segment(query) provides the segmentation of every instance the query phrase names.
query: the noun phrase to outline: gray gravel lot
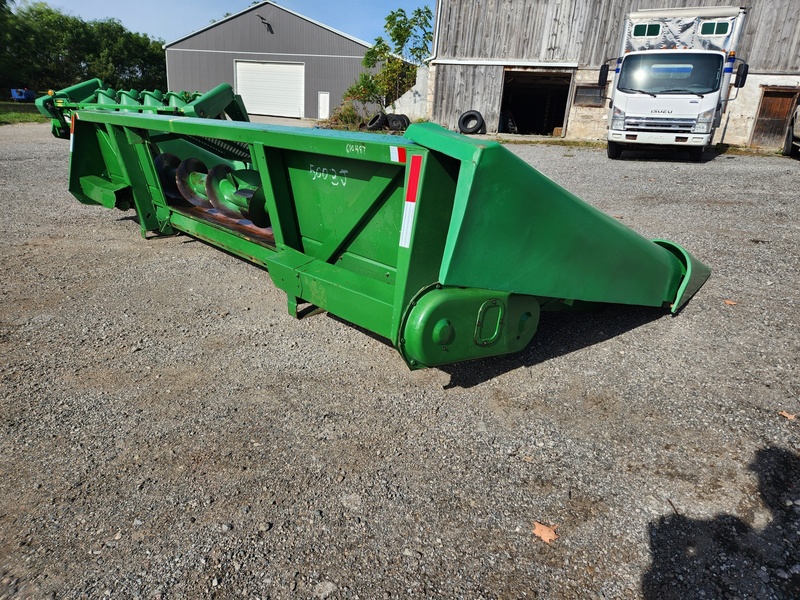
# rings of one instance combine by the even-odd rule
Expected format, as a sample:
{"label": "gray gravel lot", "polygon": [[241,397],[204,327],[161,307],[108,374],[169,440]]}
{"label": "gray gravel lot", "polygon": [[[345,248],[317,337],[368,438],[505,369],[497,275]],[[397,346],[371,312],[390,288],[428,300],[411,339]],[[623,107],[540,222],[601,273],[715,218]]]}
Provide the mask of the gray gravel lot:
{"label": "gray gravel lot", "polygon": [[[52,138],[46,125],[0,126],[0,507],[0,598],[646,598],[796,598],[800,594],[800,420],[783,417],[800,413],[798,325],[800,314],[800,161],[776,156],[719,155],[697,165],[678,157],[645,155],[610,162],[601,149],[538,145],[509,145],[511,150],[579,196],[644,235],[675,240],[713,268],[712,277],[676,318],[660,310],[624,307],[546,315],[531,345],[519,355],[411,373],[388,343],[326,314],[294,321],[266,272],[185,236],[142,240],[131,214],[80,205],[67,191],[68,142]],[[535,521],[556,527],[559,538],[548,545],[531,533]]]}

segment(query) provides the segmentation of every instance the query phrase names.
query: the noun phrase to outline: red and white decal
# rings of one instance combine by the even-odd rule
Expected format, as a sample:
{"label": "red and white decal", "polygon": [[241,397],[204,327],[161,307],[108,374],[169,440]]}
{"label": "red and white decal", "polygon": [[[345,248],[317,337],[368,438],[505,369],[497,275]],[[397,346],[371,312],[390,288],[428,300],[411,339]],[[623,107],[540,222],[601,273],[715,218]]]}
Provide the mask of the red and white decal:
{"label": "red and white decal", "polygon": [[406,163],[406,150],[404,147],[390,146],[390,158],[393,162]]}
{"label": "red and white decal", "polygon": [[410,248],[411,236],[420,180],[422,157],[421,155],[412,155],[405,198],[399,246],[405,248]]}
{"label": "red and white decal", "polygon": [[74,152],[73,151],[74,143],[74,133],[75,121],[77,117],[77,113],[72,113],[70,121],[70,153]]}

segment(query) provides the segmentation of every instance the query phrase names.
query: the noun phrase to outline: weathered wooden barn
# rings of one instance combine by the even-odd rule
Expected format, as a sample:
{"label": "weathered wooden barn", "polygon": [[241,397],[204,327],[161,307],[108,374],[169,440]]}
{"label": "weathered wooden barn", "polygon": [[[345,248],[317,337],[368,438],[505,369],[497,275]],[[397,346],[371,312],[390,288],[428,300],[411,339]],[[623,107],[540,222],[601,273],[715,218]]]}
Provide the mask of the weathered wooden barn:
{"label": "weathered wooden barn", "polygon": [[169,89],[206,91],[222,82],[229,82],[243,98],[250,114],[303,118],[327,118],[333,108],[341,104],[343,94],[363,70],[362,60],[366,51],[371,45],[269,1],[264,1],[165,45]]}
{"label": "weathered wooden barn", "polygon": [[[561,136],[572,139],[603,139],[606,131],[607,92],[596,85],[602,62],[617,55],[623,20],[628,12],[638,9],[707,6],[738,6],[736,0],[438,0],[435,15],[435,33],[428,92],[432,120],[455,130],[460,115],[467,110],[480,110],[486,121],[487,131]],[[746,28],[739,54],[750,64],[750,77],[736,100],[729,103],[724,121],[715,142],[779,147],[790,110],[800,94],[800,0],[742,0],[748,8]]]}

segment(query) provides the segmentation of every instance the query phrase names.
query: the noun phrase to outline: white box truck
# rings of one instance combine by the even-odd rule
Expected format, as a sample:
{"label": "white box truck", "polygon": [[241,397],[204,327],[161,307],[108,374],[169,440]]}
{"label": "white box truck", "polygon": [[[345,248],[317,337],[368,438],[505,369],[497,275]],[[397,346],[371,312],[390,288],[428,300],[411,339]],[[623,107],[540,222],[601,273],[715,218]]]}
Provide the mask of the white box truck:
{"label": "white box truck", "polygon": [[736,98],[729,97],[735,61],[741,61],[732,88],[742,88],[747,77],[748,65],[735,56],[744,27],[746,9],[742,7],[701,7],[645,10],[630,12],[624,22],[619,56],[608,60],[601,68],[599,86],[604,89],[608,82],[609,62],[616,61],[610,97],[607,140],[608,158],[617,159],[625,149],[669,146],[688,149],[690,161],[701,161],[704,150],[712,141],[716,129],[720,124],[726,103]]}

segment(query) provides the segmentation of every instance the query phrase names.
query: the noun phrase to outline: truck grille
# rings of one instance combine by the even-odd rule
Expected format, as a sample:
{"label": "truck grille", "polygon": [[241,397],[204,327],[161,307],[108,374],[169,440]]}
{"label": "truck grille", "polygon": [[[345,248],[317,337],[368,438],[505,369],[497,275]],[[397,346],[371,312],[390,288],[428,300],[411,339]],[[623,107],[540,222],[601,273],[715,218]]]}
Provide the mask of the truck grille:
{"label": "truck grille", "polygon": [[674,132],[687,133],[691,133],[696,123],[696,119],[657,117],[627,117],[625,120],[625,129],[635,131]]}

